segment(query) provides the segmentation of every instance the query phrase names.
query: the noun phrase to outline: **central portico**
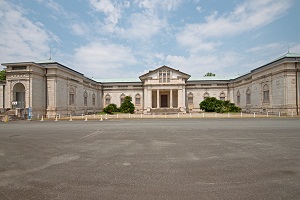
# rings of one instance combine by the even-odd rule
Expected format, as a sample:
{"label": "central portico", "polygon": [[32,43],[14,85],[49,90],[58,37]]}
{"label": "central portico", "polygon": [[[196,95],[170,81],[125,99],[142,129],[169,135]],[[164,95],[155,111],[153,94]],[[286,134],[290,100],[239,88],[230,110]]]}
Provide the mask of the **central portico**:
{"label": "central portico", "polygon": [[163,66],[155,70],[149,72],[139,77],[143,83],[144,87],[144,107],[147,108],[145,112],[149,113],[152,112],[171,112],[175,111],[186,112],[185,89],[186,82],[190,77],[190,75],[184,73],[178,70],[173,69],[167,66]]}

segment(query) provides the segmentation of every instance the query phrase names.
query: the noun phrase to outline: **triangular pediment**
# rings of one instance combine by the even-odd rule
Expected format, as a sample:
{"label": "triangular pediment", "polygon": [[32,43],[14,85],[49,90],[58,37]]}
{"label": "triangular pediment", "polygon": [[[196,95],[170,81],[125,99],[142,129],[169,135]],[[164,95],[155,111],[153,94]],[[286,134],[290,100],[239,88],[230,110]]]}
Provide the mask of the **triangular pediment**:
{"label": "triangular pediment", "polygon": [[178,70],[172,68],[164,65],[165,66],[162,66],[154,70],[150,70],[150,71],[144,74],[139,77],[142,81],[146,79],[158,78],[157,77],[157,76],[159,72],[160,71],[164,71],[168,70],[173,73],[172,74],[173,78],[175,77],[179,78],[179,77],[183,78],[187,80],[190,78],[190,75],[182,72]]}

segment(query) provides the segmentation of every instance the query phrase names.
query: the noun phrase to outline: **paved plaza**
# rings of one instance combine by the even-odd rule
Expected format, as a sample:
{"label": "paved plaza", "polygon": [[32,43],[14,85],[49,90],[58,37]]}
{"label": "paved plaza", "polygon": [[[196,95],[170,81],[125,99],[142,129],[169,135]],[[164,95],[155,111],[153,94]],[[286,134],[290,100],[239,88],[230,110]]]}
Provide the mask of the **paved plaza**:
{"label": "paved plaza", "polygon": [[203,118],[195,119],[121,119],[78,121],[13,121],[6,123],[0,122],[0,199],[6,200],[17,199],[69,199],[73,200],[90,199],[140,199],[144,200],[163,199],[256,199],[300,199],[300,118],[213,118],[207,119]]}

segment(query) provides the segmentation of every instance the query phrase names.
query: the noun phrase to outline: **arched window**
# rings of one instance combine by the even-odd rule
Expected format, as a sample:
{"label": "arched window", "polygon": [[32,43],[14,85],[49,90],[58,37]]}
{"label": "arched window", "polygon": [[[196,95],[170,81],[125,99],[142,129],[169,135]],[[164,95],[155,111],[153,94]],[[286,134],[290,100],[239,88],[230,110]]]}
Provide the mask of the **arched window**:
{"label": "arched window", "polygon": [[170,73],[171,75],[170,70],[160,70],[159,73],[159,82],[162,83],[170,82]]}
{"label": "arched window", "polygon": [[136,105],[140,105],[141,103],[141,97],[139,93],[135,95],[135,103]]}
{"label": "arched window", "polygon": [[92,99],[92,105],[95,106],[96,104],[96,98],[94,93],[93,92]]}
{"label": "arched window", "polygon": [[251,92],[249,88],[248,88],[246,92],[246,104],[251,104]]}
{"label": "arched window", "polygon": [[193,94],[194,93],[190,92],[188,94],[188,104],[193,104]]}
{"label": "arched window", "polygon": [[238,90],[237,95],[237,105],[240,105],[240,92]]}
{"label": "arched window", "polygon": [[84,106],[87,106],[87,100],[88,94],[85,90],[84,95]]}
{"label": "arched window", "polygon": [[226,93],[222,92],[220,94],[220,100],[225,101],[225,94]]}
{"label": "arched window", "polygon": [[266,83],[263,87],[263,103],[269,103],[270,102],[269,93],[269,87]]}
{"label": "arched window", "polygon": [[209,93],[207,92],[205,92],[203,96],[204,98],[205,101],[209,96]]}
{"label": "arched window", "polygon": [[69,93],[69,105],[74,105],[75,103],[75,90],[72,88],[70,88]]}
{"label": "arched window", "polygon": [[111,96],[108,94],[106,94],[105,99],[105,105],[109,105],[111,101]]}
{"label": "arched window", "polygon": [[121,106],[124,101],[125,99],[125,94],[123,92],[120,96],[120,104]]}

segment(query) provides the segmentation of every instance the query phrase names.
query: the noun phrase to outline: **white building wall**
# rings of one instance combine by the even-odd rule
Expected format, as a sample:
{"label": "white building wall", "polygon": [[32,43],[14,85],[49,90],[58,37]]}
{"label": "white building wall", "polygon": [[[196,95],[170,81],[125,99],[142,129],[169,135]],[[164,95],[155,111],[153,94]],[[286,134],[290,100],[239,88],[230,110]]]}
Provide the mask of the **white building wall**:
{"label": "white building wall", "polygon": [[3,83],[4,84],[0,83],[0,109],[5,108],[4,102],[5,90],[4,92],[5,88],[5,84]]}

